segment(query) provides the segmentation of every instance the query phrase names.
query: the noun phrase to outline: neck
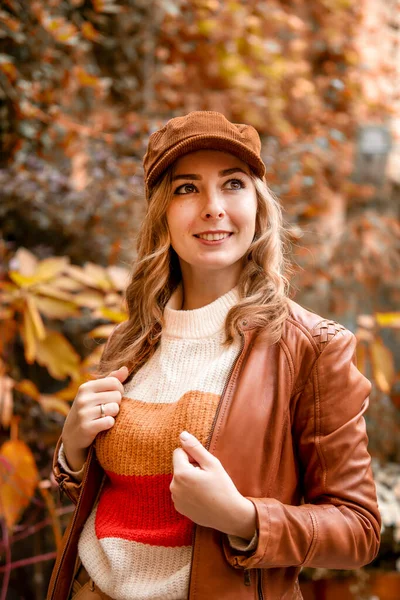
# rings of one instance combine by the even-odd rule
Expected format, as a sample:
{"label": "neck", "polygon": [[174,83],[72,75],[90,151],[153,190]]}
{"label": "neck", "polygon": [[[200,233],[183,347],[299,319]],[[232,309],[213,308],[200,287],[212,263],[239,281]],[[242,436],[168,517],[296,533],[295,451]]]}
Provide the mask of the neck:
{"label": "neck", "polygon": [[236,286],[238,282],[241,269],[241,264],[237,268],[232,270],[231,272],[222,274],[217,270],[200,273],[187,269],[181,267],[182,277],[183,301],[182,306],[182,310],[194,310],[207,305],[224,295]]}

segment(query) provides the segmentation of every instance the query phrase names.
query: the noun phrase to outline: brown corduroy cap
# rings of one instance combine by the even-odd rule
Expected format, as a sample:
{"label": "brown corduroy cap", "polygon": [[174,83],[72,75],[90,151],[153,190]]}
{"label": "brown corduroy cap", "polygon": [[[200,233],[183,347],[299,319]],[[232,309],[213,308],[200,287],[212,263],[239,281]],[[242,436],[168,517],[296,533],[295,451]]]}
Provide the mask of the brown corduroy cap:
{"label": "brown corduroy cap", "polygon": [[185,116],[173,118],[161,129],[151,135],[148,144],[148,148],[143,161],[145,182],[147,194],[167,168],[180,157],[188,153],[203,149],[209,149],[218,150],[230,153],[249,165],[256,175],[262,179],[265,174],[265,166],[260,156],[261,144],[259,135],[255,128],[250,125],[230,123],[222,113],[210,111],[194,111]]}

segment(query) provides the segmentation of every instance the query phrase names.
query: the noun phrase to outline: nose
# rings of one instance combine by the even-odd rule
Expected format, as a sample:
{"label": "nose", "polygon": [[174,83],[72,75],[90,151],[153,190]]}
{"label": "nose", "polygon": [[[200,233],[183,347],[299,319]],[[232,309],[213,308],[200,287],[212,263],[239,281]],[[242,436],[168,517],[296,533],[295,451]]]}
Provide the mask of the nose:
{"label": "nose", "polygon": [[225,214],[225,210],[221,199],[216,191],[205,191],[205,197],[204,204],[202,210],[201,217],[205,220],[220,219],[224,218]]}

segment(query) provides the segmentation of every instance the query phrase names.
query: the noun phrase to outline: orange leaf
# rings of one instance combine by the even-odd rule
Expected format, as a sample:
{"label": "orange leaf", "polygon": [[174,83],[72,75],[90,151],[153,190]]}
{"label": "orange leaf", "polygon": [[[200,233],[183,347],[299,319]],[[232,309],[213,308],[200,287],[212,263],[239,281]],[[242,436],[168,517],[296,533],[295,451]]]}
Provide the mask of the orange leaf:
{"label": "orange leaf", "polygon": [[32,381],[25,379],[24,380],[17,382],[15,382],[15,389],[20,392],[27,395],[36,400],[39,401],[40,393],[38,389]]}
{"label": "orange leaf", "polygon": [[17,523],[26,507],[28,506],[34,494],[38,479],[38,472],[33,455],[29,447],[22,440],[11,440],[4,443],[0,449],[0,513],[5,520],[7,525],[10,529]]}
{"label": "orange leaf", "polygon": [[89,40],[92,41],[96,41],[100,39],[102,37],[100,33],[93,27],[92,23],[86,21],[82,24],[81,29],[81,31],[84,37]]}
{"label": "orange leaf", "polygon": [[365,344],[359,343],[358,342],[356,349],[356,354],[357,366],[360,372],[366,375],[367,357],[366,347]]}
{"label": "orange leaf", "polygon": [[390,392],[395,379],[395,369],[393,356],[390,350],[385,346],[380,338],[376,338],[376,340],[370,345],[372,367],[375,381],[380,390],[387,394]]}

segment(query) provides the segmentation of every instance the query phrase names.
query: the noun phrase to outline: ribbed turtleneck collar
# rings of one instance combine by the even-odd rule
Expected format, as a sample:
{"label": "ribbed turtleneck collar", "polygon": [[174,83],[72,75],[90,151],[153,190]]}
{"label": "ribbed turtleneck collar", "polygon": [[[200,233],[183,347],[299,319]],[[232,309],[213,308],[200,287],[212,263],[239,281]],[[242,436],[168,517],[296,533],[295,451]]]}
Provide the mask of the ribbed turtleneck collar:
{"label": "ribbed turtleneck collar", "polygon": [[179,310],[182,304],[182,288],[180,284],[172,295],[164,310],[164,322],[163,333],[169,336],[191,339],[202,338],[211,336],[224,329],[225,320],[230,308],[237,304],[239,297],[238,289],[236,287],[206,306],[192,310]]}

